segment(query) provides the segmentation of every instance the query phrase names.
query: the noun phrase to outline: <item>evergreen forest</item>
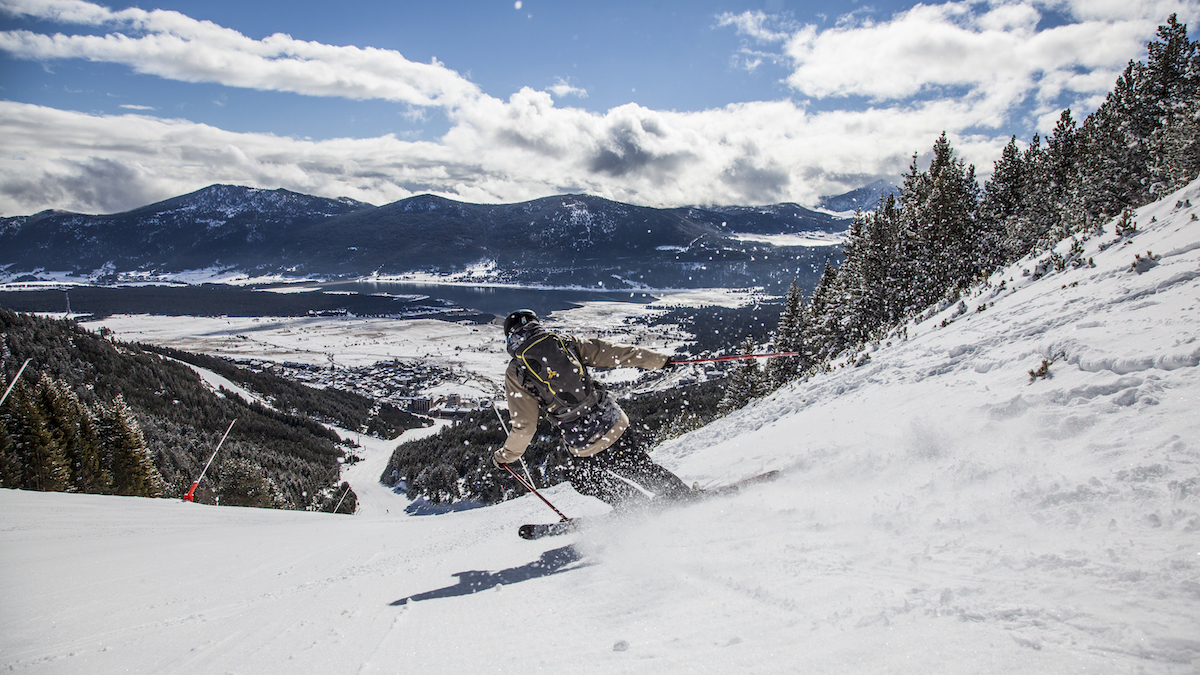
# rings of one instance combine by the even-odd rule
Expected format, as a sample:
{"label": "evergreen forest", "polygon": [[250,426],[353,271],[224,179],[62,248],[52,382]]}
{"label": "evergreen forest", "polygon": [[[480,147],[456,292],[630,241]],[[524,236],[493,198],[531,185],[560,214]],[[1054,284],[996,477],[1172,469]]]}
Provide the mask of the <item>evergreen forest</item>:
{"label": "evergreen forest", "polygon": [[[196,502],[331,511],[340,500],[342,512],[352,512],[355,499],[346,484],[339,482],[340,466],[350,447],[320,422],[329,421],[352,429],[375,430],[390,437],[423,422],[394,408],[377,406],[366,397],[333,389],[315,390],[271,375],[242,370],[220,359],[114,341],[75,323],[0,310],[3,341],[0,345],[0,368],[13,389],[0,410],[0,486],[9,488],[152,497],[182,497],[199,476],[229,425],[237,420],[195,495]],[[184,361],[215,370],[274,404],[272,408],[251,402],[227,390],[211,391]],[[13,380],[27,359],[28,365],[19,379]]]}

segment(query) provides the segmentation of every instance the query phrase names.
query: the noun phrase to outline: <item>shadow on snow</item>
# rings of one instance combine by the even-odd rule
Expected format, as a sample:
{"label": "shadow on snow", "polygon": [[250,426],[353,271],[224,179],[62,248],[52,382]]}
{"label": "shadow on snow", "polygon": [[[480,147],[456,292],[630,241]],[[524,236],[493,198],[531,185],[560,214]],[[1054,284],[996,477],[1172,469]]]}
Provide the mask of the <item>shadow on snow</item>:
{"label": "shadow on snow", "polygon": [[524,565],[494,572],[478,571],[466,571],[453,574],[460,580],[455,585],[409,596],[390,603],[391,606],[399,606],[418,601],[468,595],[503,585],[509,585],[529,580],[548,576],[588,566],[595,563],[573,564],[582,560],[582,556],[572,545],[544,552],[539,559]]}
{"label": "shadow on snow", "polygon": [[[464,500],[449,504],[437,504],[430,502],[423,497],[419,497],[405,508],[406,514],[419,516],[428,515],[440,515],[446,513],[471,510],[488,506],[480,502],[469,500]],[[395,494],[406,494],[398,489],[394,489]]]}

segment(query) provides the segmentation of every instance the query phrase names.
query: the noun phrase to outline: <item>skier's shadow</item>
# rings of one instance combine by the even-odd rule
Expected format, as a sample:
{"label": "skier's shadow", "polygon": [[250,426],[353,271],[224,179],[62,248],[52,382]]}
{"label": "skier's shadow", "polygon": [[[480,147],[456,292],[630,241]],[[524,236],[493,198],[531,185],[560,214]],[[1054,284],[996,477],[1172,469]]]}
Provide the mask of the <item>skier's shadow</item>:
{"label": "skier's shadow", "polygon": [[595,563],[574,564],[582,560],[582,556],[572,545],[544,552],[539,559],[519,567],[510,568],[494,572],[478,571],[466,571],[453,574],[460,580],[455,585],[409,596],[390,603],[391,607],[405,605],[412,601],[417,601],[466,595],[475,593],[502,585],[508,585],[537,578],[544,577],[588,566]]}

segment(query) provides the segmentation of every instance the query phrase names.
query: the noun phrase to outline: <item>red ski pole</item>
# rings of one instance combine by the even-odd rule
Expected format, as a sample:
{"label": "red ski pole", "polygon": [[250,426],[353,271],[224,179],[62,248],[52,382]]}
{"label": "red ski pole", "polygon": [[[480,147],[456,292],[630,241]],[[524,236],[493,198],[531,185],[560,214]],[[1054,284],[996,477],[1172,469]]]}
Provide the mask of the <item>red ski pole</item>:
{"label": "red ski pole", "polygon": [[735,355],[715,357],[684,360],[671,360],[671,365],[737,360],[755,358],[771,358],[776,357],[799,356],[800,354],[796,352],[780,352],[778,353],[752,354],[742,355]]}
{"label": "red ski pole", "polygon": [[556,513],[561,519],[563,523],[572,520],[566,516],[535,489],[533,485],[528,482],[512,469],[507,463],[503,463],[502,466],[520,483]]}

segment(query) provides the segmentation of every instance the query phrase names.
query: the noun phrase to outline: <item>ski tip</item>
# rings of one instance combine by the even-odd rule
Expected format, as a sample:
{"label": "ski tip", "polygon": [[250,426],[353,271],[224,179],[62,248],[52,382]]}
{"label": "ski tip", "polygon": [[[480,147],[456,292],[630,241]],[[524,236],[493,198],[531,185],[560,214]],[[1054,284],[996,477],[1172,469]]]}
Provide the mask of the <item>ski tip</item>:
{"label": "ski tip", "polygon": [[531,540],[536,538],[536,526],[532,524],[525,524],[520,526],[518,533],[521,538]]}

